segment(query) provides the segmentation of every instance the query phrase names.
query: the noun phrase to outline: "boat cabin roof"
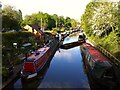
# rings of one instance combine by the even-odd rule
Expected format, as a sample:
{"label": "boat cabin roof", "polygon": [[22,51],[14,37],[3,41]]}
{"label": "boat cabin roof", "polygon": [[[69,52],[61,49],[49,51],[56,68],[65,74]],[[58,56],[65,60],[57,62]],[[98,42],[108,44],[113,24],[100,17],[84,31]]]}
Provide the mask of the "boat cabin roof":
{"label": "boat cabin roof", "polygon": [[108,59],[99,51],[93,46],[91,44],[87,43],[83,44],[83,46],[85,46],[90,54],[94,59],[96,61],[101,61],[99,62],[108,61]]}
{"label": "boat cabin roof", "polygon": [[36,59],[34,58],[27,58],[26,62],[27,61],[28,62],[32,62]]}
{"label": "boat cabin roof", "polygon": [[35,51],[35,53],[28,57],[26,61],[28,62],[32,62],[37,60],[43,56],[49,48],[50,47],[42,47],[44,48],[39,48],[39,49]]}

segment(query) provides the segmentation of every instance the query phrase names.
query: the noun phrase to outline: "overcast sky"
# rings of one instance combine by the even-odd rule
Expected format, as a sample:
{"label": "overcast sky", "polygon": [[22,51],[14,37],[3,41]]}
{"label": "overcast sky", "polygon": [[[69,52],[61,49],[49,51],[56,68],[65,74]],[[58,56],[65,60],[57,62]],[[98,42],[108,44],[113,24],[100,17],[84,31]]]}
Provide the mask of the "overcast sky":
{"label": "overcast sky", "polygon": [[33,13],[37,13],[39,11],[50,14],[54,14],[61,15],[66,17],[67,16],[71,18],[73,18],[79,21],[80,21],[80,18],[81,16],[84,12],[86,5],[92,0],[1,0],[3,7],[8,4],[13,6],[17,9],[20,9],[22,12],[23,16],[27,15],[31,15]]}

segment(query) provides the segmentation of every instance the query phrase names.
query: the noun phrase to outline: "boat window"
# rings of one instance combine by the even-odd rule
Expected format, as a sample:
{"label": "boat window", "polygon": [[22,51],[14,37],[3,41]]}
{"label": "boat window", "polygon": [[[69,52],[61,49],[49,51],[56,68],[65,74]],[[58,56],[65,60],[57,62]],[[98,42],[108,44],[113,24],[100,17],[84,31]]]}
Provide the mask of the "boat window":
{"label": "boat window", "polygon": [[95,64],[95,62],[93,58],[92,60],[92,70],[94,68]]}
{"label": "boat window", "polygon": [[93,71],[95,75],[96,78],[103,78],[104,74],[108,67],[104,66],[104,63],[99,61],[95,61],[94,64]]}
{"label": "boat window", "polygon": [[86,58],[87,60],[89,55],[87,51],[86,53]]}
{"label": "boat window", "polygon": [[41,48],[37,51],[39,52],[43,52],[45,49],[46,48]]}
{"label": "boat window", "polygon": [[90,63],[90,58],[91,58],[89,54],[87,58]]}
{"label": "boat window", "polygon": [[88,55],[86,55],[86,60],[88,57]]}
{"label": "boat window", "polygon": [[92,69],[93,69],[93,68],[95,64],[95,63],[92,57],[89,58],[89,63]]}
{"label": "boat window", "polygon": [[39,55],[41,53],[37,52],[36,51],[35,55]]}
{"label": "boat window", "polygon": [[79,35],[79,38],[83,38],[83,36],[81,35]]}
{"label": "boat window", "polygon": [[113,72],[112,68],[108,69],[104,72],[103,78],[113,79]]}
{"label": "boat window", "polygon": [[87,48],[83,47],[84,50],[87,50],[85,49]]}
{"label": "boat window", "polygon": [[89,58],[88,59],[90,63],[91,59],[90,55],[89,54]]}

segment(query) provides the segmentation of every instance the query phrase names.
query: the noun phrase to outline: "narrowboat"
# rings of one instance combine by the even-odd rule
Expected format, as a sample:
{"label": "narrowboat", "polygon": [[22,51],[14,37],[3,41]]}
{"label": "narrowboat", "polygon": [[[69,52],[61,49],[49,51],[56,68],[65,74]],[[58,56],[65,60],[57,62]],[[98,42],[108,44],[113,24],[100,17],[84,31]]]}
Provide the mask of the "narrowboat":
{"label": "narrowboat", "polygon": [[87,42],[86,41],[86,38],[83,32],[81,35],[81,32],[78,38],[78,42],[83,43]]}
{"label": "narrowboat", "polygon": [[92,45],[88,43],[84,43],[81,47],[82,54],[83,58],[83,60],[85,67],[86,70],[88,75],[92,77],[91,78],[96,82],[100,84],[98,85],[100,85],[107,88],[115,88],[119,86],[120,84],[119,80],[117,75],[120,75],[120,74],[116,74],[116,72],[118,73],[115,68],[114,66],[107,57],[106,57],[99,51],[93,46]]}
{"label": "narrowboat", "polygon": [[60,45],[60,48],[65,49],[69,49],[80,45],[83,44],[77,41],[76,41],[74,42],[73,42],[65,44]]}
{"label": "narrowboat", "polygon": [[23,67],[21,71],[21,78],[24,79],[30,79],[37,76],[39,72],[40,70],[41,72],[41,70],[46,63],[49,59],[51,55],[51,52],[50,47],[44,46],[46,47],[40,48],[34,53],[28,57],[26,59],[23,64]]}

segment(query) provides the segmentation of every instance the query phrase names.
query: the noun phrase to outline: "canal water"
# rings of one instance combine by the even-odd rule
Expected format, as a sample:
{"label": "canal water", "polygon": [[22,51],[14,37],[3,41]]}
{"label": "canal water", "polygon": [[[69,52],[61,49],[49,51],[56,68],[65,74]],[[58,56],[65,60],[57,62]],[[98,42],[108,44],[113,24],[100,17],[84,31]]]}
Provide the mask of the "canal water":
{"label": "canal water", "polygon": [[[88,80],[86,73],[84,69],[84,67],[81,54],[80,46],[78,46],[73,48],[67,49],[58,49],[52,59],[47,63],[42,72],[37,78],[37,79],[29,81],[30,82],[21,82],[21,79],[16,80],[12,85],[11,83],[11,87],[15,89],[13,90],[20,88],[18,89],[31,88],[37,89],[40,88],[83,88],[90,89],[89,83]],[[65,38],[64,42],[62,43],[64,44],[76,41],[78,40],[78,36],[71,36],[73,37],[69,37]]]}

